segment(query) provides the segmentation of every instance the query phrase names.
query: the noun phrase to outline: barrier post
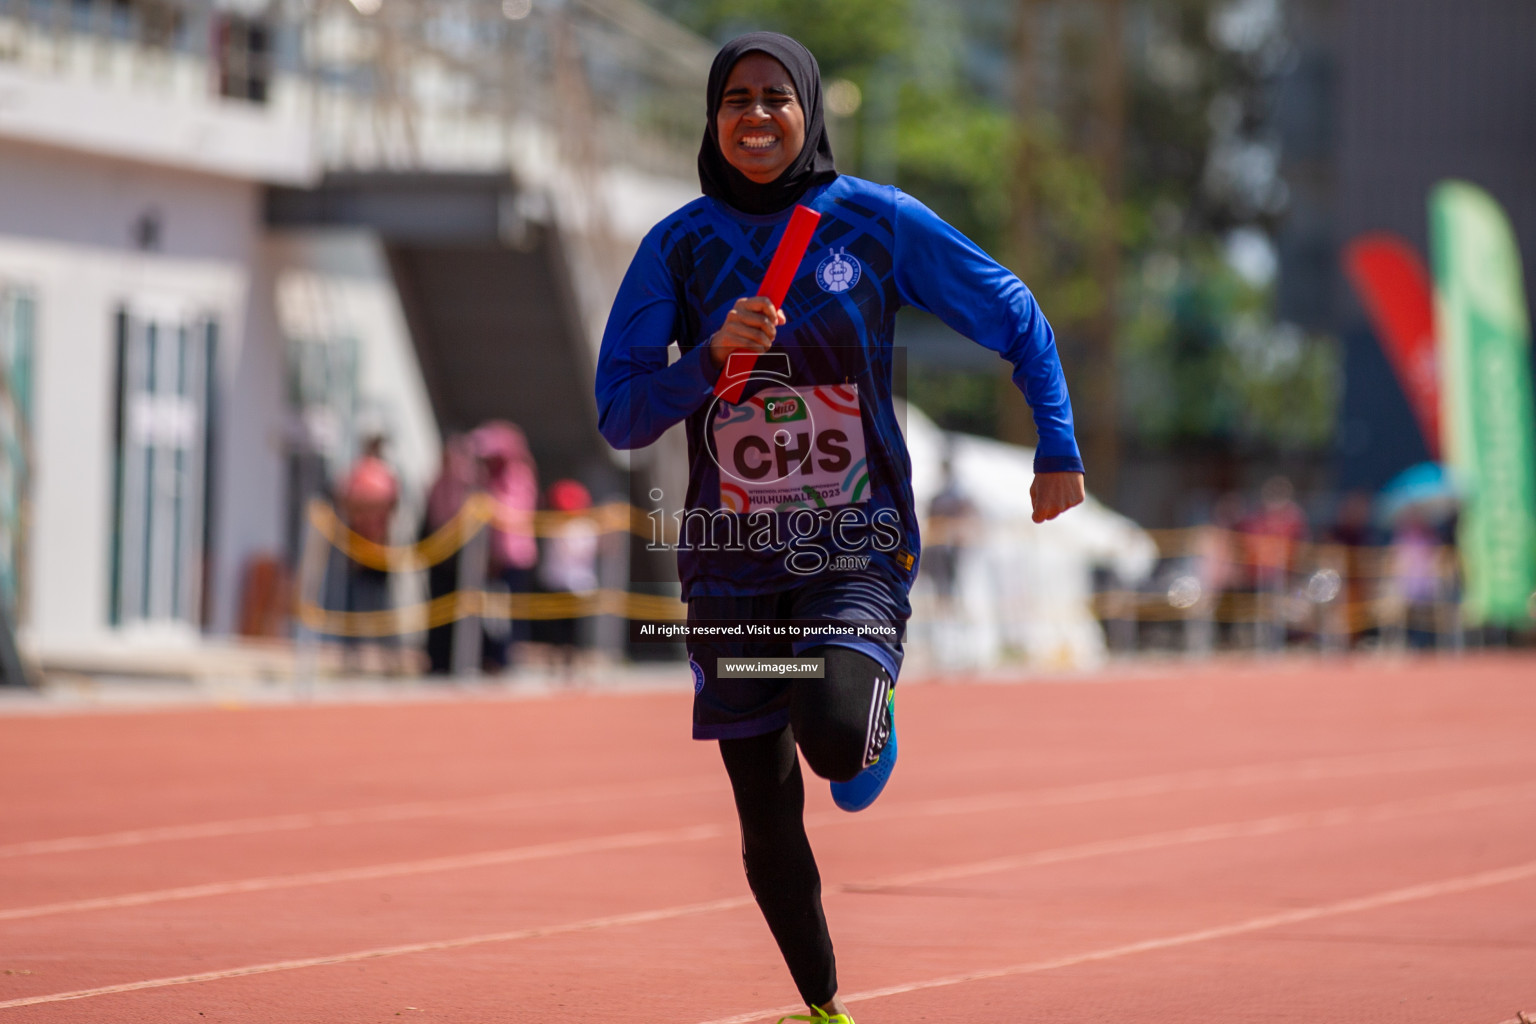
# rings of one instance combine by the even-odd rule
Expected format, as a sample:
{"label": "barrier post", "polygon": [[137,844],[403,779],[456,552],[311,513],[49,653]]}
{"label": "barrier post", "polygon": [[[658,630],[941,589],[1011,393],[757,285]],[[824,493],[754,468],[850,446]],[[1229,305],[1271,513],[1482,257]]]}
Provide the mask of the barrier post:
{"label": "barrier post", "polygon": [[36,687],[36,681],[21,656],[16,644],[10,610],[0,601],[0,685]]}
{"label": "barrier post", "polygon": [[1173,554],[1190,560],[1190,572],[1185,578],[1194,585],[1185,589],[1194,591],[1195,599],[1186,612],[1183,625],[1184,651],[1186,658],[1208,659],[1215,649],[1217,634],[1217,617],[1227,579],[1229,541],[1226,532],[1213,525],[1202,525],[1181,532],[1175,546],[1165,541],[1160,543],[1164,555]]}
{"label": "barrier post", "polygon": [[1185,617],[1183,629],[1186,656],[1196,659],[1205,659],[1210,657],[1213,651],[1216,629],[1214,616],[1220,597],[1220,592],[1212,594],[1202,593]]}
{"label": "barrier post", "polygon": [[[629,590],[629,550],[631,534],[626,520],[626,528],[605,530],[600,536],[598,564],[598,586],[604,592],[623,592]],[[615,662],[621,661],[627,637],[628,623],[624,610],[620,608],[613,614],[598,614],[594,626],[594,646],[603,659]]]}
{"label": "barrier post", "polygon": [[1459,599],[1454,593],[1446,601],[1444,614],[1449,621],[1449,648],[1452,653],[1459,655],[1464,653],[1466,648],[1465,625]]}
{"label": "barrier post", "polygon": [[[300,610],[310,603],[310,594],[315,607],[323,607],[322,591],[330,546],[313,520],[322,504],[312,500],[305,518],[305,531],[296,586],[296,605]],[[312,698],[316,685],[320,639],[318,632],[306,624],[302,614],[296,617],[295,682],[298,696]]]}
{"label": "barrier post", "polygon": [[1109,581],[1111,585],[1109,606],[1112,610],[1108,634],[1109,645],[1114,653],[1133,656],[1137,651],[1139,636],[1139,594],[1129,590],[1116,574],[1111,574]]}
{"label": "barrier post", "polygon": [[1436,622],[1436,649],[1449,649],[1452,653],[1461,654],[1465,648],[1465,634],[1459,597],[1458,570],[1455,549],[1450,547],[1441,547],[1437,553],[1437,577],[1435,618]]}
{"label": "barrier post", "polygon": [[457,593],[455,604],[456,620],[453,625],[451,666],[454,677],[466,680],[478,677],[481,669],[482,649],[481,595],[484,591],[488,562],[491,524],[482,524],[458,552]]}

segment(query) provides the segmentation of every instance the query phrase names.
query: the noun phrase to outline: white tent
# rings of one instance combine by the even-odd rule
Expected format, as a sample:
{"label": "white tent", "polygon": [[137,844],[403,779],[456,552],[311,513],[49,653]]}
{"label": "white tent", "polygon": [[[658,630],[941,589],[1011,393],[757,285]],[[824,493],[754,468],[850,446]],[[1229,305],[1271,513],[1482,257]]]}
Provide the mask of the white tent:
{"label": "white tent", "polygon": [[978,522],[961,551],[953,603],[942,609],[921,574],[914,592],[914,621],[909,633],[909,650],[915,669],[937,671],[982,668],[1020,660],[1030,666],[1055,669],[1089,668],[1104,661],[1106,649],[1103,631],[1091,609],[1093,571],[1106,568],[1124,585],[1134,585],[1150,575],[1156,560],[1156,547],[1147,532],[1089,496],[1085,504],[1044,525],[1031,522],[1030,491],[1034,450],[985,438],[942,431],[915,406],[905,406],[904,429],[912,460],[915,501],[921,517],[943,485],[943,461],[948,455],[958,488],[976,506]]}

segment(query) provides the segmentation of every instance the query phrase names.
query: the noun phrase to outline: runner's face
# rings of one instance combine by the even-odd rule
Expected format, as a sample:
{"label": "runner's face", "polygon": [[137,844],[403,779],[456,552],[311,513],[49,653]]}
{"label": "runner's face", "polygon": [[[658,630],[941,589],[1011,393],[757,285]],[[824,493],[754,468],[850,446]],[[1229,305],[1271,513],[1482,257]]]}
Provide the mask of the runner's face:
{"label": "runner's face", "polygon": [[788,71],[774,58],[762,53],[749,53],[736,62],[729,73],[716,116],[718,136],[722,153],[727,161],[751,181],[761,184],[772,182],[785,171],[800,153],[805,141],[805,115]]}

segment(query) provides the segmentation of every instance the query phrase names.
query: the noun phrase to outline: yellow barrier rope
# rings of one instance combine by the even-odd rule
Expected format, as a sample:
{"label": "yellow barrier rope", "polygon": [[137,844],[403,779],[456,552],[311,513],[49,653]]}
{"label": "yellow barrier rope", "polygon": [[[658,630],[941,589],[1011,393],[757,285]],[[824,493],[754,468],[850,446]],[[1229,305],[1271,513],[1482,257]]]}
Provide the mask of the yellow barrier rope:
{"label": "yellow barrier rope", "polygon": [[311,502],[309,509],[310,523],[330,544],[354,561],[369,568],[388,571],[418,571],[435,565],[456,554],[490,518],[490,499],[476,494],[466,501],[448,522],[422,541],[407,545],[384,545],[364,537],[349,529],[332,506],[322,502]]}
{"label": "yellow barrier rope", "polygon": [[[1397,596],[1389,595],[1350,601],[1337,601],[1321,604],[1305,603],[1309,614],[1302,618],[1289,614],[1299,600],[1292,595],[1243,592],[1224,592],[1210,605],[1181,608],[1171,606],[1161,595],[1124,591],[1103,591],[1092,596],[1090,604],[1093,615],[1102,620],[1129,620],[1152,623],[1183,622],[1207,622],[1226,625],[1249,625],[1290,623],[1300,625],[1314,614],[1327,618],[1331,624],[1326,626],[1313,624],[1326,632],[1356,634],[1384,626],[1398,624],[1407,613],[1410,603]],[[1438,613],[1459,608],[1456,604],[1442,601],[1424,605]]]}
{"label": "yellow barrier rope", "polygon": [[483,591],[458,591],[427,601],[381,611],[357,612],[327,610],[306,599],[297,604],[298,621],[314,632],[331,636],[380,638],[445,626],[467,617],[538,620],[581,618],[597,615],[614,615],[634,620],[681,621],[686,617],[686,605],[674,597],[639,594],[616,590],[601,590],[583,594],[502,593]]}
{"label": "yellow barrier rope", "polygon": [[[536,537],[555,537],[573,520],[589,520],[600,533],[625,532],[653,540],[657,525],[644,510],[623,502],[612,502],[581,512],[511,510],[482,492],[469,497],[449,521],[424,540],[408,545],[384,545],[358,535],[347,526],[332,506],[320,501],[310,504],[310,521],[329,543],[360,564],[385,571],[421,571],[452,557],[486,523],[507,523]],[[1147,530],[1162,557],[1219,558],[1230,566],[1277,568],[1271,559],[1250,557],[1250,550],[1267,546],[1290,549],[1289,564],[1338,567],[1351,562],[1355,578],[1391,576],[1393,554],[1389,545],[1351,546],[1330,542],[1291,541],[1208,526],[1182,528]],[[971,520],[931,518],[924,521],[923,531],[930,546],[973,534],[975,523]],[[1216,551],[1210,547],[1213,541],[1221,546]]]}
{"label": "yellow barrier rope", "polygon": [[601,533],[628,532],[650,539],[652,524],[641,510],[622,502],[611,503],[582,512],[529,512],[507,508],[486,494],[475,494],[465,502],[449,521],[428,537],[416,543],[403,545],[382,544],[361,536],[349,528],[333,507],[323,502],[312,502],[309,511],[310,522],[330,544],[355,562],[377,570],[407,572],[429,568],[456,554],[484,524],[507,523],[536,537],[555,537],[573,520],[585,519],[593,523]]}
{"label": "yellow barrier rope", "polygon": [[[458,591],[426,601],[378,611],[354,612],[325,609],[305,594],[299,594],[295,611],[300,623],[315,632],[333,636],[379,638],[447,625],[467,617],[546,620],[615,615],[631,619],[678,621],[686,617],[686,605],[672,597],[605,589],[586,593],[505,593],[480,590]],[[346,525],[333,507],[320,501],[310,503],[308,520],[320,538],[361,566],[389,572],[422,572],[456,555],[486,524],[513,521],[538,537],[556,536],[574,519],[590,520],[600,532],[631,532],[650,538],[652,522],[640,510],[619,501],[576,513],[510,510],[483,493],[472,495],[445,525],[416,544],[384,545],[357,534]]]}
{"label": "yellow barrier rope", "polygon": [[[544,620],[616,615],[631,619],[678,621],[686,617],[686,606],[674,597],[598,589],[589,593],[499,593],[491,591],[459,591],[426,601],[381,611],[353,612],[326,610],[301,594],[295,610],[301,623],[314,631],[334,636],[381,637],[446,625],[467,617]],[[511,523],[538,537],[556,536],[574,519],[587,519],[602,533],[625,532],[652,539],[656,523],[641,509],[615,501],[578,513],[512,510],[482,492],[470,496],[448,522],[420,542],[404,545],[384,545],[358,535],[345,524],[332,506],[320,501],[310,503],[309,522],[325,541],[360,565],[391,572],[423,571],[454,556],[487,524]],[[1344,585],[1384,579],[1395,574],[1390,547],[1349,547],[1340,544],[1283,541],[1292,553],[1284,565],[1249,557],[1249,548],[1282,541],[1209,526],[1149,531],[1162,557],[1217,558],[1233,569],[1256,566],[1288,572],[1298,565],[1337,570]],[[1292,595],[1225,589],[1188,607],[1175,607],[1162,595],[1131,591],[1105,591],[1092,596],[1092,610],[1100,619],[1131,619],[1150,622],[1207,621],[1226,624],[1259,624],[1286,618]],[[1387,595],[1362,599],[1326,602],[1311,607],[1319,614],[1344,617],[1347,632],[1357,632],[1401,618],[1405,605],[1401,598]],[[957,531],[960,521],[935,518],[924,524],[933,542]],[[1438,560],[1442,573],[1454,570],[1455,551],[1442,548]]]}

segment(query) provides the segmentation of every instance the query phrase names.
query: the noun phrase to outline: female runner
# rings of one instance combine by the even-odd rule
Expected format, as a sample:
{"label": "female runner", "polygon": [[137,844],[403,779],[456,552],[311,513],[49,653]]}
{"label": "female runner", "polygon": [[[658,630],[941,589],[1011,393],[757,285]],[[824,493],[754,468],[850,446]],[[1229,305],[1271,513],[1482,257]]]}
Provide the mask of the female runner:
{"label": "female runner", "polygon": [[[786,1019],[853,1024],[838,993],[833,949],[821,903],[819,875],[803,824],[803,784],[796,747],[845,810],[863,809],[878,796],[896,760],[893,696],[919,548],[908,457],[892,403],[893,315],[903,303],[921,308],[1010,361],[1040,433],[1031,495],[1037,523],[1083,501],[1083,470],[1052,330],[1025,285],[919,202],[897,190],[837,173],[824,124],[819,69],[811,53],[788,36],[758,31],[723,46],[708,75],[706,124],[698,164],[703,195],[650,230],[624,278],[601,344],[596,385],[601,433],[615,448],[643,448],[680,420],[686,424],[691,471],[677,552],[689,623],[688,649],[695,687],[693,737],[718,742],[738,810],[747,880],[810,1014]],[[796,204],[821,215],[782,309],[756,292]],[[745,362],[735,353],[756,358],[737,403],[715,398],[716,381],[742,374]],[[801,658],[821,675],[807,678],[793,664],[749,663],[757,675],[736,672],[726,659]],[[676,342],[682,357],[669,362],[668,344]]]}

